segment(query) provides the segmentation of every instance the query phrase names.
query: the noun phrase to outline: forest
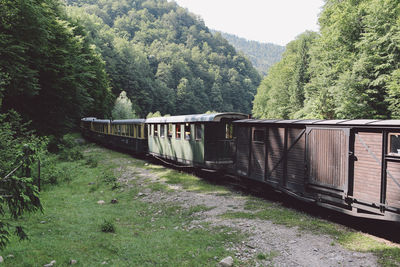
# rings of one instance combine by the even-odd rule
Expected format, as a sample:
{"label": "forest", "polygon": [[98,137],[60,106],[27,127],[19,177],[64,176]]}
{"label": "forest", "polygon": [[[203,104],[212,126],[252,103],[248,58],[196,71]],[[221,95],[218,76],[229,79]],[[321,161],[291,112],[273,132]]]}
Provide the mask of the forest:
{"label": "forest", "polygon": [[220,33],[222,36],[224,38],[239,51],[246,55],[253,65],[259,72],[263,76],[265,76],[273,65],[281,60],[282,54],[285,50],[286,47],[270,43],[262,43],[255,41],[245,39],[232,34],[212,30],[212,32],[216,34]]}
{"label": "forest", "polygon": [[253,116],[260,118],[285,118],[298,119],[302,118],[331,119],[355,119],[359,118],[378,119],[400,119],[400,12],[400,5],[399,1],[381,0],[327,0],[319,17],[320,32],[305,32],[288,44],[280,62],[273,66],[258,88],[253,107]]}
{"label": "forest", "polygon": [[57,0],[1,0],[0,45],[0,86],[1,114],[12,109],[18,112],[25,121],[32,121],[32,128],[43,134],[61,134],[75,128],[81,117],[90,116],[102,118],[110,118],[115,99],[124,91],[131,101],[135,114],[143,118],[150,112],[158,111],[162,114],[180,114],[201,113],[209,110],[251,113],[253,99],[261,79],[257,71],[247,59],[236,51],[221,35],[213,35],[200,18],[172,2],[164,0],[131,0],[117,1],[69,0],[65,4]]}
{"label": "forest", "polygon": [[213,35],[200,18],[172,2],[165,0],[68,0],[0,0],[0,250],[9,242],[9,235],[13,232],[22,239],[28,238],[17,220],[26,212],[41,210],[36,174],[37,162],[42,161],[43,182],[51,184],[65,176],[67,172],[54,169],[58,160],[79,160],[83,158],[73,147],[74,139],[64,135],[78,130],[81,117],[114,118],[121,116],[145,118],[148,114],[186,114],[210,111],[234,111],[251,113],[252,102],[261,78],[257,71],[247,59],[236,51],[220,34]]}

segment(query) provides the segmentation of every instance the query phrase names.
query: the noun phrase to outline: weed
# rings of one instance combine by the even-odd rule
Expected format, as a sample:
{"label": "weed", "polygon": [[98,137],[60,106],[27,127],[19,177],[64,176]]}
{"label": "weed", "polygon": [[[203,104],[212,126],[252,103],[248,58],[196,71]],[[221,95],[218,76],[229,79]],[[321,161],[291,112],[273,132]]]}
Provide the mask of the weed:
{"label": "weed", "polygon": [[90,157],[87,157],[86,161],[86,165],[87,165],[92,168],[96,168],[98,165],[98,160],[97,158],[93,156],[88,156]]}
{"label": "weed", "polygon": [[112,184],[116,182],[117,180],[117,179],[114,174],[111,170],[107,170],[103,172],[102,177],[102,181],[107,184]]}
{"label": "weed", "polygon": [[196,213],[208,211],[213,209],[216,207],[210,207],[203,205],[196,205],[198,206],[193,206],[188,209],[185,213],[189,216],[191,216]]}
{"label": "weed", "polygon": [[59,152],[59,156],[60,160],[67,161],[75,161],[83,159],[83,155],[79,148],[77,147],[72,148],[64,149]]}
{"label": "weed", "polygon": [[246,212],[232,212],[230,211],[225,213],[219,216],[223,217],[221,218],[232,219],[256,219],[257,217],[257,215],[252,213]]}
{"label": "weed", "polygon": [[46,184],[55,185],[60,183],[61,182],[68,182],[72,181],[72,176],[70,171],[67,167],[63,167],[59,165],[51,164],[52,165],[47,165],[43,166],[41,173],[41,184],[45,185]]}
{"label": "weed", "polygon": [[272,252],[262,253],[257,254],[257,259],[260,260],[273,261],[271,260],[279,255],[279,252],[274,251],[270,251]]}
{"label": "weed", "polygon": [[197,177],[196,176],[171,170],[169,170],[164,172],[160,177],[165,180],[167,184],[178,184],[182,185],[183,189],[191,191],[202,192],[208,192],[225,193],[230,191],[222,186],[218,186],[210,183]]}
{"label": "weed", "polygon": [[101,230],[102,232],[111,233],[115,233],[115,227],[114,223],[109,220],[104,220],[104,221],[101,225]]}
{"label": "weed", "polygon": [[156,183],[150,183],[148,186],[147,184],[147,188],[151,189],[153,191],[159,191],[163,192],[168,191],[168,186],[164,184],[155,182]]}

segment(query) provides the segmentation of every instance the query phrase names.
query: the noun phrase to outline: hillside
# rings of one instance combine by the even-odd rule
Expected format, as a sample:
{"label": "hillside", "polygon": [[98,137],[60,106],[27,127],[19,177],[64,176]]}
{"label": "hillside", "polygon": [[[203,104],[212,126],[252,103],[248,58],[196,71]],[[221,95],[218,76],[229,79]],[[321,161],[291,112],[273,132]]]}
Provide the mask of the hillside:
{"label": "hillside", "polygon": [[253,99],[260,81],[260,77],[257,71],[245,57],[237,53],[232,45],[220,36],[214,36],[199,17],[180,7],[174,2],[169,2],[165,0],[128,0],[116,2],[111,0],[68,0],[68,14],[84,25],[105,62],[106,69],[111,81],[112,92],[116,95],[125,90],[132,101],[137,115],[144,116],[150,112],[159,111],[163,114],[180,114],[201,113],[209,110],[242,112],[247,113],[251,111]]}
{"label": "hillside", "polygon": [[282,55],[286,47],[270,43],[263,43],[242,38],[235,35],[217,31],[212,30],[213,33],[220,33],[222,36],[224,38],[239,51],[246,55],[253,65],[263,76],[267,74],[270,67],[276,63],[281,60]]}
{"label": "hillside", "polygon": [[400,59],[399,55],[400,25],[400,3],[396,1],[378,1],[372,0],[354,1],[347,0],[343,1],[327,1],[319,16],[320,33],[305,32],[287,45],[287,49],[280,63],[274,66],[259,88],[254,102],[253,115],[262,118],[290,118],[351,119],[367,118],[374,119],[400,119]]}

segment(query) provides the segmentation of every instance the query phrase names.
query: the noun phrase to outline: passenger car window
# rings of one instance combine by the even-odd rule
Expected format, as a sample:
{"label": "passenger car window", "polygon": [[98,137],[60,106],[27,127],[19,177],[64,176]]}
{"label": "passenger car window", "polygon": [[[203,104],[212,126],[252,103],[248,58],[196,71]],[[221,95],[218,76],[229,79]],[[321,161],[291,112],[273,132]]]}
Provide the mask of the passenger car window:
{"label": "passenger car window", "polygon": [[158,124],[155,124],[154,127],[154,136],[158,136]]}
{"label": "passenger car window", "polygon": [[176,139],[181,139],[181,124],[176,124]]}
{"label": "passenger car window", "polygon": [[191,124],[187,123],[185,125],[185,140],[190,140],[191,138],[191,132],[190,125]]}
{"label": "passenger car window", "polygon": [[165,137],[165,125],[164,124],[160,124],[160,137],[163,138]]}
{"label": "passenger car window", "polygon": [[201,140],[202,138],[202,125],[200,124],[195,124],[195,139],[197,140]]}
{"label": "passenger car window", "polygon": [[390,133],[389,136],[389,148],[388,150],[389,154],[396,156],[400,156],[400,133]]}
{"label": "passenger car window", "polygon": [[168,126],[168,138],[171,138],[173,134],[173,127],[171,123],[169,123]]}
{"label": "passenger car window", "polygon": [[231,123],[227,123],[226,126],[226,134],[225,138],[228,139],[233,139],[233,124]]}

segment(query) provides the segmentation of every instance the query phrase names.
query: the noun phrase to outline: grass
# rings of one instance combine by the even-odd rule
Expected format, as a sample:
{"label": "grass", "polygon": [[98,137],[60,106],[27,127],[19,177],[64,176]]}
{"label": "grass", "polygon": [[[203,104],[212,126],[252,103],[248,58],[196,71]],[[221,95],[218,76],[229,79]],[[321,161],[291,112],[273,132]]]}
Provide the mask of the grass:
{"label": "grass", "polygon": [[162,173],[161,177],[167,184],[171,184],[175,185],[177,184],[181,185],[183,189],[190,191],[200,192],[205,193],[212,193],[210,192],[216,193],[220,195],[228,194],[229,190],[225,187],[217,185],[212,184],[200,178],[190,174],[173,170],[167,170]]}
{"label": "grass", "polygon": [[[13,238],[10,244],[0,253],[5,259],[4,266],[41,266],[54,260],[60,265],[67,265],[72,258],[78,261],[77,266],[98,266],[105,262],[112,266],[215,266],[223,257],[235,255],[225,250],[226,244],[243,240],[244,235],[225,227],[214,228],[206,224],[196,227],[190,227],[197,213],[213,208],[201,205],[188,208],[183,208],[172,203],[154,204],[141,201],[137,194],[145,188],[149,188],[154,191],[170,191],[169,185],[178,185],[186,190],[223,195],[231,194],[229,190],[209,183],[192,175],[168,169],[162,166],[148,163],[114,151],[108,150],[90,144],[83,147],[85,158],[74,162],[57,162],[56,170],[68,170],[67,176],[60,179],[58,184],[44,186],[41,195],[44,212],[26,215],[18,222],[27,228],[30,240],[21,242]],[[221,217],[229,219],[239,218],[268,220],[274,223],[297,228],[302,231],[310,231],[316,234],[327,234],[334,238],[333,247],[336,243],[351,250],[376,253],[382,266],[400,266],[400,248],[392,247],[363,234],[282,206],[278,203],[269,202],[249,196],[243,211],[225,213]],[[118,184],[118,178],[125,170],[132,170],[132,177],[141,174],[134,172],[135,168],[148,169],[164,182],[151,181],[142,185],[132,180],[132,187],[125,188]],[[277,254],[273,252],[258,253],[255,260],[272,261]],[[110,204],[111,199],[117,199],[119,204]],[[100,200],[104,200],[106,204],[100,205],[96,203]],[[235,265],[242,264],[235,258]],[[11,254],[15,257],[6,257]]]}
{"label": "grass", "polygon": [[278,256],[279,254],[280,253],[275,251],[271,251],[266,253],[261,253],[257,254],[256,258],[259,260],[272,261],[273,259],[274,258]]}
{"label": "grass", "polygon": [[[228,228],[213,228],[206,225],[196,228],[187,227],[196,217],[196,213],[210,208],[203,206],[197,206],[186,209],[170,203],[154,204],[143,202],[137,196],[141,188],[135,186],[129,189],[113,188],[116,182],[114,178],[119,175],[121,166],[118,161],[131,166],[145,166],[142,161],[134,160],[129,156],[90,145],[86,147],[85,157],[101,158],[96,169],[87,164],[85,159],[73,162],[62,162],[56,163],[68,169],[73,180],[67,182],[62,182],[55,186],[47,185],[41,193],[41,199],[45,212],[26,215],[19,222],[26,228],[31,241],[19,241],[13,238],[10,243],[1,253],[5,259],[4,266],[41,266],[55,259],[58,265],[67,265],[71,259],[78,260],[77,266],[99,266],[103,261],[112,266],[215,266],[223,257],[235,255],[225,250],[225,245],[229,242],[238,242],[242,237]],[[118,199],[118,204],[110,204],[111,199]],[[105,200],[105,205],[96,204],[100,200]],[[15,257],[5,257],[11,254]]]}
{"label": "grass", "polygon": [[268,220],[276,224],[280,224],[290,227],[296,227],[301,231],[310,231],[316,234],[324,234],[329,235],[335,239],[337,243],[350,250],[364,252],[371,252],[377,255],[380,266],[400,266],[400,248],[391,246],[378,241],[369,236],[321,219],[313,217],[297,211],[280,206],[279,204],[267,202],[250,196],[244,207],[245,211],[234,212],[230,211],[220,216],[226,219],[257,219]]}

